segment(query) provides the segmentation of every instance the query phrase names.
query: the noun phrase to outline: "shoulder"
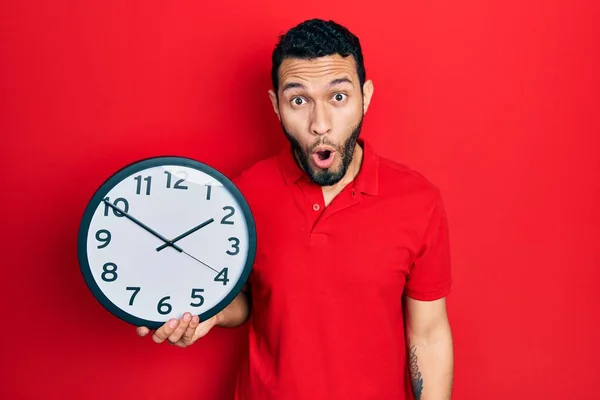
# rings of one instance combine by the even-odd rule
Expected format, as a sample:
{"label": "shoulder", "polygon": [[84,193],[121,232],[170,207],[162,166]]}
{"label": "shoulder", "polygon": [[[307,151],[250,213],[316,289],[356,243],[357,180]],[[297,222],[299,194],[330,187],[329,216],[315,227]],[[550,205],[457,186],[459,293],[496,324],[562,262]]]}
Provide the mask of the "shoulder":
{"label": "shoulder", "polygon": [[279,167],[277,154],[269,157],[259,160],[247,167],[237,174],[232,177],[231,180],[238,188],[238,189],[246,194],[250,191],[263,189],[281,180],[281,173]]}
{"label": "shoulder", "polygon": [[380,157],[379,176],[379,191],[383,201],[403,216],[408,211],[414,221],[418,221],[420,231],[426,228],[433,220],[439,220],[445,217],[445,206],[441,191],[438,186],[422,173],[402,163]]}
{"label": "shoulder", "polygon": [[380,190],[383,194],[396,195],[413,195],[424,196],[436,201],[441,197],[440,190],[430,179],[420,172],[403,163],[379,156],[379,182]]}

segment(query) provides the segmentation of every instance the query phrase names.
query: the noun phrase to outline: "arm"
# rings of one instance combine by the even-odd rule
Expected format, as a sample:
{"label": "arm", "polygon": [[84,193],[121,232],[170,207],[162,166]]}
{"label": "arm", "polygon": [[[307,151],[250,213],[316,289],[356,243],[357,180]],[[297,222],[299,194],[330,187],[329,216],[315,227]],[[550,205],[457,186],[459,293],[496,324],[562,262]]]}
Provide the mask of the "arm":
{"label": "arm", "polygon": [[227,307],[215,316],[215,326],[230,328],[239,326],[245,323],[249,317],[251,308],[251,297],[247,285],[244,288]]}
{"label": "arm", "polygon": [[453,345],[451,331],[447,315],[445,298],[432,301],[419,301],[406,296],[406,332],[407,338],[409,371],[412,388],[415,400],[447,400],[451,398],[453,375]]}

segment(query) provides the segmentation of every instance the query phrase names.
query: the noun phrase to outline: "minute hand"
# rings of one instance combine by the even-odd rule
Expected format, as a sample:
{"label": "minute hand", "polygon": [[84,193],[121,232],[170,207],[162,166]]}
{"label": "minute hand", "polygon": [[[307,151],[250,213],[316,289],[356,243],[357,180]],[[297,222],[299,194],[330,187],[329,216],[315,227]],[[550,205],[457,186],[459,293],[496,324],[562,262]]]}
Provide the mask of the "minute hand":
{"label": "minute hand", "polygon": [[209,224],[215,221],[212,217],[210,219],[195,227],[187,231],[171,240],[167,243],[164,244],[160,246],[155,250],[160,251],[162,250],[170,245],[172,245],[176,242],[186,237]]}
{"label": "minute hand", "polygon": [[166,238],[143,223],[137,219],[116,206],[108,201],[107,199],[102,200],[108,205],[125,216],[126,217],[144,229],[148,232],[165,242],[165,246],[171,246],[175,249],[181,253],[183,251],[180,247],[173,244]]}

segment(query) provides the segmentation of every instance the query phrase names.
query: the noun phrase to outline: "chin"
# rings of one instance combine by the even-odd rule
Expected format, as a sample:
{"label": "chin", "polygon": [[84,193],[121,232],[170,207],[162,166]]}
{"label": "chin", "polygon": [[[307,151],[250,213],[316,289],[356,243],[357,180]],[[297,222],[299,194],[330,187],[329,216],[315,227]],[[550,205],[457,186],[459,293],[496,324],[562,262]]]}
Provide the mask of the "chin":
{"label": "chin", "polygon": [[321,186],[332,186],[338,183],[344,176],[346,171],[344,170],[342,165],[337,165],[327,169],[321,169],[311,164],[310,173],[310,177],[313,182]]}

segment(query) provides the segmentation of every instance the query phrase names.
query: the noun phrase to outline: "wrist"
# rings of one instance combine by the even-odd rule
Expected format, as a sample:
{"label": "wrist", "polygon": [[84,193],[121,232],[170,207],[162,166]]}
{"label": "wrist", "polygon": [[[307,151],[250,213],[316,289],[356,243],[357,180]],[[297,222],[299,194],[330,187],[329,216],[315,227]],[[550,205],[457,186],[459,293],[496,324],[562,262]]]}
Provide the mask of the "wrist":
{"label": "wrist", "polygon": [[225,322],[225,317],[223,311],[222,311],[218,313],[213,317],[214,321],[214,325],[212,326],[216,326],[220,327],[224,326]]}

